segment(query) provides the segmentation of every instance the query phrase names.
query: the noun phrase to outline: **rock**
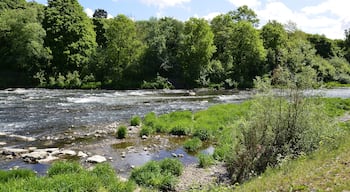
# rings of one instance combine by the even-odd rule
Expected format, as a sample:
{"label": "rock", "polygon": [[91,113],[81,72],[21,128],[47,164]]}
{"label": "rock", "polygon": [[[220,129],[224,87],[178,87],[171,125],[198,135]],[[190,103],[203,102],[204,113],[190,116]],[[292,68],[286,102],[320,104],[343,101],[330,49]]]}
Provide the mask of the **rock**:
{"label": "rock", "polygon": [[63,155],[76,156],[77,154],[75,151],[71,150],[63,150],[59,153]]}
{"label": "rock", "polygon": [[4,146],[8,143],[5,142],[0,142],[0,146]]}
{"label": "rock", "polygon": [[0,136],[6,136],[7,134],[3,132],[0,132]]}
{"label": "rock", "polygon": [[178,155],[174,153],[170,154],[174,157],[178,157]]}
{"label": "rock", "polygon": [[148,151],[148,148],[146,147],[142,150],[147,151]]}
{"label": "rock", "polygon": [[148,139],[148,136],[147,135],[143,135],[142,138],[144,140]]}
{"label": "rock", "polygon": [[108,157],[108,160],[111,161],[113,160],[113,157]]}
{"label": "rock", "polygon": [[122,152],[121,155],[122,158],[125,158],[126,157],[126,153],[124,152]]}
{"label": "rock", "polygon": [[130,165],[131,170],[132,169],[135,169],[135,166],[134,165]]}
{"label": "rock", "polygon": [[95,155],[93,156],[88,158],[87,161],[87,162],[92,163],[102,163],[107,161],[108,160],[104,157],[99,155]]}
{"label": "rock", "polygon": [[179,159],[180,158],[183,158],[184,156],[184,154],[178,154]]}
{"label": "rock", "polygon": [[48,156],[44,159],[42,159],[38,160],[38,163],[49,163],[59,159],[58,157],[55,157],[51,155]]}
{"label": "rock", "polygon": [[34,160],[32,161],[37,161],[37,160],[46,158],[48,156],[47,152],[43,151],[34,151],[34,152],[23,154],[21,154],[21,157],[24,159],[28,158]]}
{"label": "rock", "polygon": [[6,147],[2,149],[3,153],[3,155],[9,155],[16,156],[22,154],[27,153],[30,151],[26,149],[9,148],[8,148]]}
{"label": "rock", "polygon": [[8,137],[13,138],[19,140],[27,141],[30,142],[35,141],[37,140],[33,137],[22,136],[18,135],[15,135],[11,134],[13,135],[8,135]]}
{"label": "rock", "polygon": [[30,147],[27,149],[31,152],[35,151],[36,149],[37,151],[37,147]]}
{"label": "rock", "polygon": [[12,155],[8,155],[7,154],[6,159],[11,160],[14,158]]}
{"label": "rock", "polygon": [[88,156],[87,154],[81,151],[79,151],[77,156],[80,157],[84,158]]}

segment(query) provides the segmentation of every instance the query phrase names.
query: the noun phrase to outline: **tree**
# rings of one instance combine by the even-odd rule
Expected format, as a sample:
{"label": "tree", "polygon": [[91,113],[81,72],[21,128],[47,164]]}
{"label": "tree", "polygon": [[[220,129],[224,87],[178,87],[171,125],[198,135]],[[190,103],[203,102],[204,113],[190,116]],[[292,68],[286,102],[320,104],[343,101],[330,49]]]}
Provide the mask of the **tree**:
{"label": "tree", "polygon": [[263,42],[260,37],[258,32],[249,22],[245,21],[241,21],[234,24],[233,30],[231,36],[231,42],[232,44],[230,48],[233,60],[233,70],[232,79],[238,82],[241,87],[251,87],[256,76],[260,76],[264,73],[265,65],[266,51],[263,46]]}
{"label": "tree", "polygon": [[24,0],[1,0],[0,5],[0,11],[2,11],[8,9],[25,9],[26,7],[26,1]]}
{"label": "tree", "polygon": [[[106,32],[107,43],[106,52],[104,53],[106,57],[104,69],[105,74],[107,83],[113,86],[122,87],[122,80],[128,77],[124,76],[124,71],[128,68],[133,66],[131,65],[136,65],[141,54],[141,42],[137,40],[135,23],[130,19],[124,15],[119,15],[109,22],[109,27]],[[127,78],[132,78],[131,76]]]}
{"label": "tree", "polygon": [[45,69],[49,64],[50,56],[50,50],[44,46],[45,31],[42,27],[40,21],[40,14],[42,6],[32,4],[22,9],[11,9],[2,11],[0,15],[0,66],[1,72],[0,72],[3,85],[0,86],[7,86],[34,85],[33,76],[38,72]]}
{"label": "tree", "polygon": [[106,11],[102,9],[99,9],[95,10],[95,11],[93,15],[93,18],[102,18],[106,19],[108,16],[108,15],[107,11]]}
{"label": "tree", "polygon": [[262,27],[261,34],[262,40],[263,38],[264,47],[267,51],[267,67],[268,65],[267,71],[271,71],[275,69],[277,66],[282,64],[283,62],[284,55],[286,52],[286,48],[288,40],[288,35],[285,30],[283,25],[279,23],[276,21],[269,21],[267,24]]}
{"label": "tree", "polygon": [[184,38],[181,47],[181,60],[183,72],[184,80],[187,88],[191,88],[196,86],[200,84],[201,72],[209,66],[210,60],[212,56],[216,49],[213,41],[214,35],[211,30],[209,24],[203,19],[191,18],[189,21],[185,22],[184,34]]}
{"label": "tree", "polygon": [[329,39],[323,35],[320,35],[316,34],[314,35],[308,35],[308,41],[313,45],[316,50],[316,54],[317,54],[326,59],[330,58],[334,56],[335,56],[336,49],[335,44],[331,39]]}
{"label": "tree", "polygon": [[67,74],[68,72],[79,71],[80,73],[88,70],[88,64],[92,55],[94,54],[96,48],[96,44],[95,40],[96,36],[91,21],[84,12],[82,7],[77,0],[48,0],[48,5],[45,12],[45,17],[43,25],[46,30],[47,35],[44,43],[51,48],[53,57],[53,66],[51,70],[52,75],[57,75],[58,73]]}
{"label": "tree", "polygon": [[182,39],[182,35],[184,26],[182,22],[172,18],[165,17],[159,20],[155,19],[152,19],[146,23],[143,23],[142,27],[139,22],[140,37],[142,32],[146,34],[144,40],[147,46],[143,60],[143,71],[146,79],[152,79],[156,78],[158,73],[161,76],[169,78],[175,84],[179,84],[179,80],[181,75],[181,66],[179,65],[179,61],[180,43]]}
{"label": "tree", "polygon": [[248,6],[244,5],[245,6],[238,7],[237,10],[231,11],[228,13],[232,18],[233,21],[237,22],[241,21],[245,21],[249,22],[255,27],[257,27],[259,24],[259,19],[257,18],[257,14],[251,9]]}

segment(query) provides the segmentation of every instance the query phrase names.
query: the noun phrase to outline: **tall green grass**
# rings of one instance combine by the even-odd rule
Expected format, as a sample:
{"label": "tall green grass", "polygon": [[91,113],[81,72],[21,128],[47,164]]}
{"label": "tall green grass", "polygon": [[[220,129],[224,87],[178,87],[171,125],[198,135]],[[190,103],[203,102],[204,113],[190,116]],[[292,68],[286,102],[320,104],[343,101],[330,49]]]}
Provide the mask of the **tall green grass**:
{"label": "tall green grass", "polygon": [[112,167],[108,164],[98,164],[91,172],[84,169],[79,165],[75,163],[57,162],[48,171],[48,176],[42,177],[36,177],[32,171],[23,170],[5,171],[0,172],[1,181],[0,187],[0,191],[32,192],[41,191],[84,191],[88,192],[105,191],[111,192],[116,191],[132,192],[135,188],[135,184],[132,182],[121,182],[117,177]]}

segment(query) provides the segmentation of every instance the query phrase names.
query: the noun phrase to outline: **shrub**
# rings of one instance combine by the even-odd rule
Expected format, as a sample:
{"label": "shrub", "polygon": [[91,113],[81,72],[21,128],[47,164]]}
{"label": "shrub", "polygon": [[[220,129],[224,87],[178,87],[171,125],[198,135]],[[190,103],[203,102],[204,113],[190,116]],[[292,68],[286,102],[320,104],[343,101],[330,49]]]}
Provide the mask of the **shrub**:
{"label": "shrub", "polygon": [[141,130],[140,131],[140,137],[145,136],[143,135],[148,136],[149,136],[154,132],[152,128],[148,126],[142,126]]}
{"label": "shrub", "polygon": [[154,188],[158,189],[162,191],[170,191],[174,190],[177,182],[177,176],[181,175],[183,167],[180,161],[176,159],[170,160],[172,159],[165,159],[159,162],[151,161],[145,164],[144,166],[134,169],[131,174],[130,179],[134,181],[138,184],[147,187]]}
{"label": "shrub", "polygon": [[123,125],[121,126],[119,126],[117,132],[117,137],[118,139],[122,139],[126,138],[127,132],[127,127]]}
{"label": "shrub", "polygon": [[133,116],[130,121],[130,125],[133,126],[137,126],[141,125],[141,118],[138,116]]}
{"label": "shrub", "polygon": [[48,176],[51,177],[57,175],[65,174],[80,173],[83,171],[82,167],[77,163],[76,162],[72,163],[65,162],[61,161],[63,162],[57,162],[52,165],[49,169],[48,172]]}
{"label": "shrub", "polygon": [[206,141],[210,140],[211,136],[211,134],[210,134],[208,129],[202,128],[197,128],[194,133],[193,136],[198,137],[200,140],[204,141]]}
{"label": "shrub", "polygon": [[159,162],[161,169],[163,172],[167,172],[171,174],[171,175],[180,176],[183,170],[183,166],[181,162],[177,159],[176,159],[167,158]]}
{"label": "shrub", "polygon": [[147,126],[154,126],[157,120],[157,117],[155,113],[153,112],[149,112],[151,113],[146,114],[144,118],[143,124]]}
{"label": "shrub", "polygon": [[199,162],[199,167],[204,168],[206,168],[214,164],[214,160],[213,156],[207,154],[203,154],[201,152],[198,156]]}
{"label": "shrub", "polygon": [[202,142],[199,138],[195,137],[195,138],[189,140],[184,143],[184,147],[187,151],[191,152],[195,152],[196,151],[201,147],[202,147]]}

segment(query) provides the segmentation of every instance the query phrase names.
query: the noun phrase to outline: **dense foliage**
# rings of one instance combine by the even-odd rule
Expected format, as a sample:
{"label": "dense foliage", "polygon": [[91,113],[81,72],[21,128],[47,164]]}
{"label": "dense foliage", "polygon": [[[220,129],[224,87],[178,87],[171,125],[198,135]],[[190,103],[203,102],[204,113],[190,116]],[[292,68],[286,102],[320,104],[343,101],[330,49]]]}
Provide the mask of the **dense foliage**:
{"label": "dense foliage", "polygon": [[217,88],[252,87],[254,78],[266,74],[274,74],[281,69],[294,73],[308,66],[317,74],[318,80],[329,82],[350,83],[350,67],[349,63],[350,33],[346,30],[344,40],[332,40],[322,35],[307,34],[297,29],[295,24],[291,23],[284,25],[275,21],[270,21],[259,29],[259,21],[255,12],[246,6],[240,7],[225,14],[219,15],[209,22],[202,19],[192,18],[184,22],[171,18],[153,18],[143,21],[134,21],[124,15],[119,15],[111,19],[107,18],[108,13],[102,9],[96,10],[92,18],[88,18],[78,0],[50,0],[46,6],[32,2],[22,0],[10,1],[6,0],[0,3],[0,88],[13,87],[81,88],[111,88],[116,89],[145,88],[150,89],[175,88],[213,87]]}

